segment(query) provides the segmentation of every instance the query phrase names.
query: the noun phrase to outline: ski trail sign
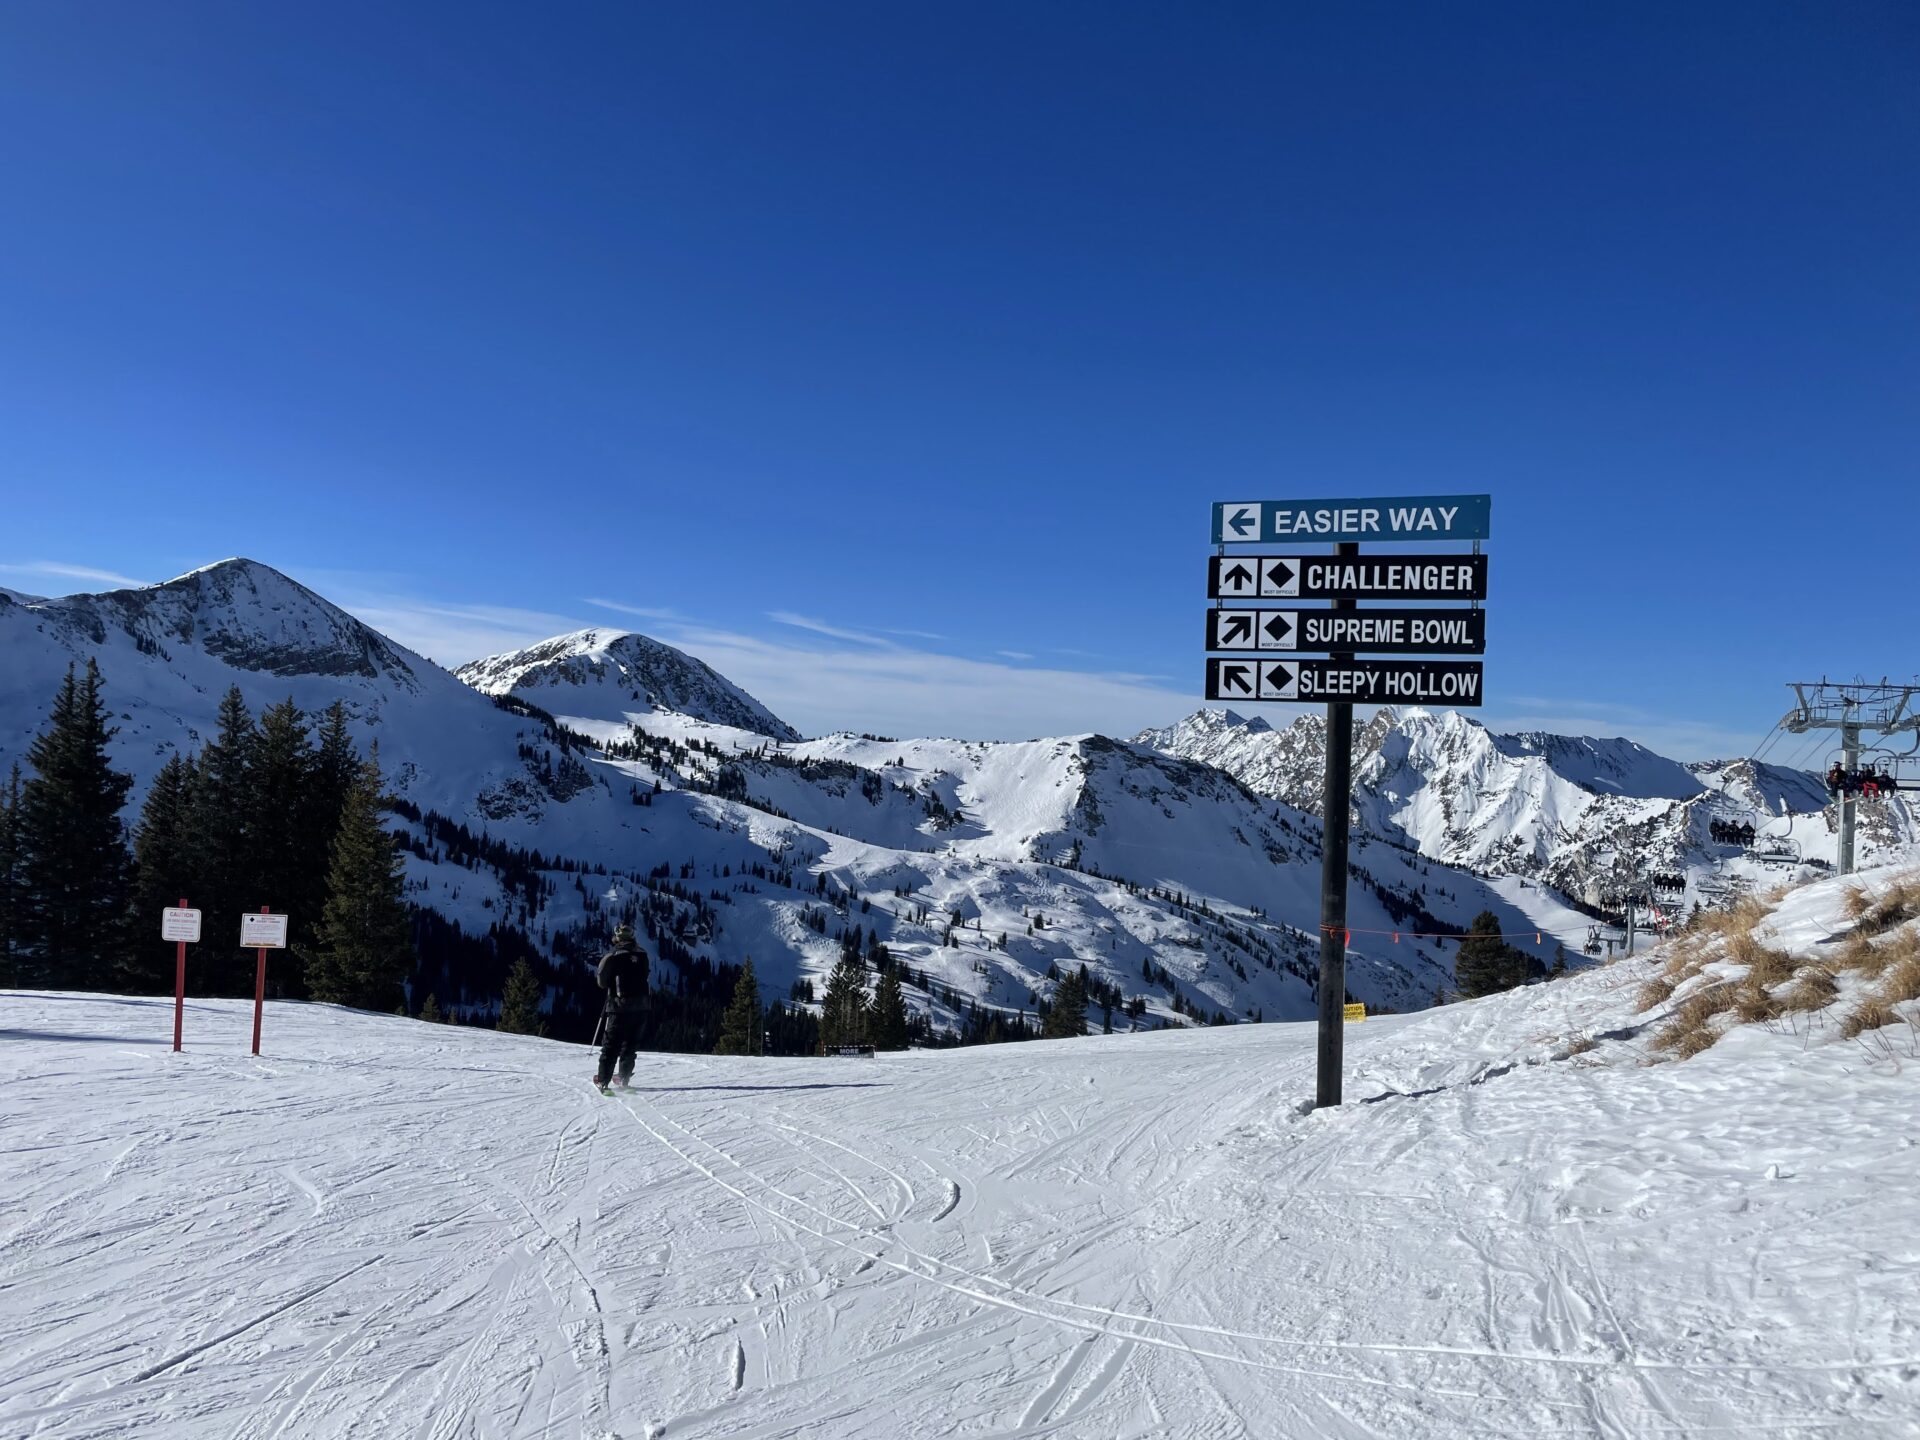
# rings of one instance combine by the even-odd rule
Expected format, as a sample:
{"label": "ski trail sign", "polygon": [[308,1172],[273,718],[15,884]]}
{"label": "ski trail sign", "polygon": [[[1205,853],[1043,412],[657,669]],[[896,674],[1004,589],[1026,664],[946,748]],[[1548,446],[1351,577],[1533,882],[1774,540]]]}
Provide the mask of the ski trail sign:
{"label": "ski trail sign", "polygon": [[[1206,661],[1206,699],[1226,702],[1326,703],[1327,722],[1322,800],[1321,889],[1315,1106],[1338,1106],[1342,1102],[1343,1022],[1364,1018],[1364,1008],[1345,1002],[1353,707],[1424,704],[1470,709],[1483,705],[1483,665],[1476,661],[1358,658],[1367,654],[1484,654],[1487,563],[1478,546],[1489,536],[1491,497],[1485,494],[1297,501],[1224,501],[1212,505],[1213,556],[1209,560],[1206,649],[1228,653]],[[1361,545],[1471,541],[1471,553],[1361,556]],[[1233,547],[1306,541],[1332,544],[1331,555],[1241,553]],[[1467,608],[1362,610],[1360,600],[1468,601]],[[1260,601],[1328,600],[1332,608],[1267,607]],[[1299,651],[1325,651],[1328,658],[1298,658]]]}
{"label": "ski trail sign", "polygon": [[1338,600],[1351,599],[1477,601],[1487,597],[1487,555],[1443,554],[1355,557],[1296,555],[1216,555],[1209,558],[1208,599],[1247,600],[1263,599]]}
{"label": "ski trail sign", "polygon": [[1205,698],[1212,701],[1394,705],[1413,704],[1476,708],[1482,705],[1482,666],[1479,662],[1358,660],[1335,659],[1208,659]]}
{"label": "ski trail sign", "polygon": [[1473,541],[1489,538],[1490,495],[1463,495],[1293,501],[1252,501],[1218,502],[1213,506],[1213,539],[1216,544],[1261,544],[1292,541],[1341,542]]}
{"label": "ski trail sign", "polygon": [[1305,651],[1481,655],[1485,647],[1485,613],[1475,609],[1383,609],[1360,611],[1220,608],[1206,611],[1206,648],[1211,651]]}

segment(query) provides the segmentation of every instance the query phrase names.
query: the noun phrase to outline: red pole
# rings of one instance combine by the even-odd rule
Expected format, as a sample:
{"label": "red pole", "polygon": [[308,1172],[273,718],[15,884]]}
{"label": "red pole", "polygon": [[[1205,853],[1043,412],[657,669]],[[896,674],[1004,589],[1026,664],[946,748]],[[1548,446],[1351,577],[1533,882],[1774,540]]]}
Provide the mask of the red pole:
{"label": "red pole", "polygon": [[[176,1002],[173,1050],[178,1053],[182,1047],[182,1033],[185,973],[186,943],[180,940],[177,944],[176,971]],[[179,909],[188,909],[188,899],[182,896]]]}
{"label": "red pole", "polygon": [[[266,947],[257,949],[256,1000],[254,1017],[252,1053],[256,1056],[260,1053],[260,1046],[267,954]],[[260,914],[269,914],[269,907],[261,906]]]}

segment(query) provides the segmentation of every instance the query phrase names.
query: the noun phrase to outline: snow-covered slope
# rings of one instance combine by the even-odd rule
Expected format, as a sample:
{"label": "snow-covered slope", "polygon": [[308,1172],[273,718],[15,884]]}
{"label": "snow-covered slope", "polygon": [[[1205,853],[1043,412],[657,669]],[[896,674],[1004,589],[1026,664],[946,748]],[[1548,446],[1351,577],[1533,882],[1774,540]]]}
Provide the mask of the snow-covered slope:
{"label": "snow-covered slope", "polygon": [[[1743,760],[1682,767],[1629,740],[1497,734],[1458,712],[1383,709],[1355,731],[1353,819],[1357,827],[1440,861],[1485,873],[1534,877],[1575,895],[1617,893],[1651,870],[1688,873],[1690,900],[1711,899],[1726,887],[1777,878],[1835,860],[1835,821],[1817,776]],[[1254,790],[1313,813],[1319,812],[1326,738],[1324,718],[1306,715],[1281,731],[1226,711],[1202,711],[1170,728],[1143,732],[1138,742],[1226,769]],[[1920,813],[1905,797],[1863,809],[1862,858],[1897,855],[1920,839]],[[1714,820],[1753,825],[1777,857],[1770,862],[1711,839]]]}
{"label": "snow-covered slope", "polygon": [[750,733],[797,741],[799,734],[738,687],[696,658],[644,635],[607,629],[587,629],[460,667],[456,676],[488,695],[511,694],[563,717],[626,725],[659,712],[667,712]]}
{"label": "snow-covered slope", "polygon": [[[467,673],[504,692],[491,699],[270,568],[237,559],[153,587],[0,608],[0,769],[23,754],[67,665],[97,659],[116,726],[115,759],[143,786],[169,754],[209,739],[221,695],[236,683],[254,710],[290,697],[310,713],[342,700],[363,746],[376,740],[393,791],[425,814],[412,831],[411,898],[476,936],[510,925],[543,955],[582,954],[617,921],[641,922],[644,901],[688,957],[734,963],[751,954],[771,999],[803,980],[821,984],[849,930],[876,938],[927,980],[908,1000],[943,1029],[977,1006],[1033,1016],[1065,970],[1084,964],[1120,1001],[1093,1019],[1122,1029],[1228,1018],[1298,1018],[1313,1012],[1317,979],[1319,822],[1298,808],[1257,794],[1222,770],[1093,735],[1017,743],[831,737],[798,744],[780,721],[700,663],[640,637],[601,632],[564,637]],[[1577,962],[1589,923],[1548,892],[1515,879],[1484,880],[1364,837],[1354,857],[1348,991],[1377,1008],[1418,1009],[1451,984],[1451,953],[1425,932],[1459,932],[1485,908],[1545,964],[1562,944]],[[489,1008],[497,980],[434,974],[421,983],[467,1011]],[[570,994],[566,1023],[591,1028],[584,995]],[[460,836],[522,852],[511,864]]]}
{"label": "snow-covered slope", "polygon": [[1744,759],[1704,762],[1687,766],[1705,788],[1721,793],[1737,806],[1752,812],[1767,815],[1819,813],[1829,802],[1822,780],[1811,773]]}
{"label": "snow-covered slope", "polygon": [[[248,1007],[219,1001],[189,1008],[186,1054],[169,1054],[170,1006],[126,997],[8,993],[0,1069],[8,1120],[0,1187],[15,1207],[0,1236],[0,1432],[41,1437],[449,1435],[903,1439],[959,1434],[1086,1440],[1123,1436],[1426,1437],[1852,1436],[1912,1434],[1920,1400],[1913,1314],[1920,1074],[1903,1028],[1879,1059],[1826,1024],[1746,1025],[1692,1060],[1648,1065],[1637,991],[1665,960],[1661,954],[1481,1001],[1348,1027],[1346,1107],[1312,1112],[1314,1028],[1270,1025],[827,1061],[643,1056],[636,1093],[606,1101],[586,1087],[584,1048],[291,1003],[268,1006],[263,1059],[247,1057]],[[1846,923],[1839,884],[1794,896],[1781,941],[1808,950]]]}
{"label": "snow-covered slope", "polygon": [[[221,695],[236,683],[254,710],[290,697],[310,713],[342,700],[363,746],[376,740],[393,791],[424,812],[408,867],[413,899],[476,936],[511,925],[543,955],[583,951],[616,920],[639,921],[642,900],[667,904],[676,943],[694,958],[733,962],[752,954],[770,999],[831,969],[845,930],[875,935],[929,980],[908,999],[945,1028],[974,1004],[1032,1016],[1062,968],[1084,964],[1122,998],[1116,1028],[1194,1019],[1305,1016],[1315,1003],[1318,823],[1210,768],[1094,736],[1011,744],[830,738],[800,745],[777,738],[786,728],[712,673],[657,654],[642,637],[566,637],[492,676],[518,693],[492,700],[264,565],[230,560],[159,586],[0,609],[0,767],[22,757],[68,664],[98,660],[115,725],[114,758],[144,786],[169,753],[210,739]],[[1350,991],[1377,1007],[1417,1008],[1450,980],[1450,955],[1399,930],[1461,929],[1483,907],[1516,932],[1540,933],[1543,960],[1560,940],[1577,952],[1586,923],[1539,891],[1482,882],[1382,846],[1357,854]],[[491,1003],[489,985],[446,975],[431,980],[440,1001],[478,1009]],[[516,697],[523,693],[608,749],[581,748]],[[533,853],[511,868],[459,837],[459,831]],[[709,718],[653,708],[668,695]],[[608,872],[585,884],[581,867]]]}
{"label": "snow-covered slope", "polygon": [[570,798],[563,783],[544,781],[517,749],[539,739],[540,726],[502,710],[423,657],[406,650],[277,571],[254,562],[231,559],[156,586],[0,608],[0,768],[23,757],[68,666],[94,658],[101,666],[115,737],[113,758],[136,778],[136,797],[173,750],[196,747],[214,735],[219,704],[228,687],[238,685],[253,712],[289,698],[310,714],[341,700],[362,746],[377,741],[392,791],[411,802],[496,831],[519,844],[538,836],[570,845],[612,845],[624,813],[601,796],[574,807],[565,826],[542,827]]}

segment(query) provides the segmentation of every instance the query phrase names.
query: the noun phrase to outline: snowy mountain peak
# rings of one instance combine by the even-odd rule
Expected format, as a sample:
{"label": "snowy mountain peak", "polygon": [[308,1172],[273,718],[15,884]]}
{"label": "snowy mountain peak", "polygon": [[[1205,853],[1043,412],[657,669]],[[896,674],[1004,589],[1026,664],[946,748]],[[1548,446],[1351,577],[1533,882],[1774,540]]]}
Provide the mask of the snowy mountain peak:
{"label": "snowy mountain peak", "polygon": [[1200,709],[1172,726],[1145,729],[1134,737],[1134,743],[1191,759],[1193,750],[1230,742],[1243,737],[1270,734],[1273,728],[1264,718],[1245,717],[1229,709]]}
{"label": "snowy mountain peak", "polygon": [[454,672],[470,686],[489,695],[511,694],[564,716],[623,724],[639,714],[666,711],[783,740],[798,740],[800,734],[743,690],[691,655],[639,633],[595,627],[552,638],[524,649],[471,662]]}
{"label": "snowy mountain peak", "polygon": [[[1713,820],[1763,824],[1784,815],[1817,816],[1828,806],[1818,776],[1741,760],[1682,765],[1625,738],[1596,738],[1533,732],[1499,735],[1462,713],[1382,709],[1355,730],[1352,817],[1358,830],[1483,873],[1537,876],[1571,893],[1616,890],[1653,865],[1694,871],[1724,894],[1731,875],[1746,882],[1755,864],[1736,847],[1714,839]],[[1259,733],[1204,711],[1175,726],[1143,733],[1140,743],[1227,770],[1256,792],[1318,814],[1325,775],[1326,721],[1317,713],[1302,716],[1284,730]],[[1911,842],[1914,820],[1902,799],[1863,816],[1863,835],[1872,847],[1897,847]],[[1795,853],[1820,864],[1832,847],[1832,820],[1794,831]]]}
{"label": "snowy mountain peak", "polygon": [[1744,759],[1700,762],[1686,767],[1711,791],[1715,791],[1750,809],[1770,815],[1820,812],[1829,800],[1821,780],[1811,773]]}
{"label": "snowy mountain peak", "polygon": [[406,654],[378,633],[286,575],[258,562],[234,557],[155,585],[27,603],[25,607],[59,632],[101,644],[111,632],[122,632],[151,653],[176,645],[198,648],[235,669],[284,676],[356,676],[394,680],[411,688],[417,678]]}

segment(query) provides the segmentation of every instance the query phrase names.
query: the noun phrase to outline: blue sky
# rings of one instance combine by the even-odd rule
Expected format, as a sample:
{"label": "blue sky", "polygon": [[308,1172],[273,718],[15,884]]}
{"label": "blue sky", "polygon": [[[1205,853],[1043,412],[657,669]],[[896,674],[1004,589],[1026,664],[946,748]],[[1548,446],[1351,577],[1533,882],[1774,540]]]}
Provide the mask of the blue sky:
{"label": "blue sky", "polygon": [[1494,494],[1486,720],[1642,738],[1684,758],[1745,750],[1784,709],[1788,678],[1915,671],[1913,534],[1920,517],[1920,10],[1902,0],[1742,4],[164,5],[15,0],[0,9],[0,584],[41,594],[167,576],[232,553],[273,563],[446,662],[593,622],[647,630],[708,657],[803,727],[1027,735],[1163,723],[1196,704],[1211,500],[1487,491]]}

